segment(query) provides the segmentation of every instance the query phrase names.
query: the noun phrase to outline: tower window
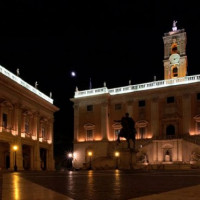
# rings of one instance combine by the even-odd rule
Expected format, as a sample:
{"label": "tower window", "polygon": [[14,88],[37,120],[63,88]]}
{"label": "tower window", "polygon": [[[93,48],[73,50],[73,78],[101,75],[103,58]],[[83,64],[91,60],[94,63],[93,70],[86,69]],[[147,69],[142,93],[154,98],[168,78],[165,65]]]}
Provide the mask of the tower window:
{"label": "tower window", "polygon": [[139,108],[140,107],[144,107],[146,103],[145,104],[145,100],[140,100],[138,103]]}
{"label": "tower window", "polygon": [[173,77],[177,77],[178,75],[178,68],[176,67],[174,67],[172,71],[173,73]]}
{"label": "tower window", "polygon": [[167,103],[174,103],[174,100],[175,102],[174,96],[170,96],[172,97],[167,97]]}
{"label": "tower window", "polygon": [[87,107],[87,111],[93,111],[93,105],[88,105]]}
{"label": "tower window", "polygon": [[121,110],[121,106],[122,108],[121,104],[115,104],[115,110]]}

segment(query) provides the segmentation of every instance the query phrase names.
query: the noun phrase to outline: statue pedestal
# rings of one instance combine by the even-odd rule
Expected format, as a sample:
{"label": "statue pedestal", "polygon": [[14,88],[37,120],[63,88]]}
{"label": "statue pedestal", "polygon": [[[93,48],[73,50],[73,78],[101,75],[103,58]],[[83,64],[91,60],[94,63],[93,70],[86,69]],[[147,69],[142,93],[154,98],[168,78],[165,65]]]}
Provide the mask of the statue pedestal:
{"label": "statue pedestal", "polygon": [[136,152],[132,149],[120,149],[120,156],[119,169],[134,169],[134,165],[136,164]]}

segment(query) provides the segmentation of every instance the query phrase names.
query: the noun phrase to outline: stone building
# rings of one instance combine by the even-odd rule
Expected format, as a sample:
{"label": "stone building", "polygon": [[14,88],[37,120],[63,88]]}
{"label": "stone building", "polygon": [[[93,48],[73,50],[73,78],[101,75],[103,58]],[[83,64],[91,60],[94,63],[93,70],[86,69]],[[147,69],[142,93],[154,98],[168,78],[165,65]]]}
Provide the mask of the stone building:
{"label": "stone building", "polygon": [[53,141],[53,134],[54,112],[58,111],[57,107],[53,105],[53,99],[40,92],[37,88],[37,82],[34,88],[19,77],[19,73],[15,75],[0,65],[0,169],[17,170],[54,170]]}
{"label": "stone building", "polygon": [[87,167],[89,163],[95,168],[110,168],[115,165],[115,160],[119,158],[119,164],[123,162],[123,157],[114,158],[115,151],[121,152],[127,145],[125,141],[117,145],[116,140],[122,124],[116,123],[113,120],[120,119],[127,111],[134,120],[137,131],[136,138],[136,147],[137,151],[136,160],[136,164],[149,164],[153,166],[165,165],[169,166],[176,165],[186,165],[190,166],[199,160],[200,156],[200,145],[199,141],[200,129],[200,75],[187,76],[187,62],[186,45],[187,41],[185,29],[178,30],[175,23],[171,31],[163,35],[164,49],[164,80],[155,81],[151,82],[110,89],[106,87],[93,89],[82,91],[76,91],[73,99],[70,100],[74,102],[74,167],[80,168]]}

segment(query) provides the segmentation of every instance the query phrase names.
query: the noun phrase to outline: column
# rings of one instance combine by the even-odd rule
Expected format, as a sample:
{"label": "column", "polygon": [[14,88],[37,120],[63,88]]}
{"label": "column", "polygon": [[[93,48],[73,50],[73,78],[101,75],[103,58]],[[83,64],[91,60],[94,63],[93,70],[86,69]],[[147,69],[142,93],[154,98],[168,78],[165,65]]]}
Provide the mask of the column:
{"label": "column", "polygon": [[189,123],[191,120],[191,98],[190,94],[184,94],[182,98],[182,123],[181,122],[182,126],[183,134],[188,134],[190,130],[191,126],[191,123]]}
{"label": "column", "polygon": [[106,101],[102,103],[101,108],[101,125],[102,139],[104,140],[108,140],[109,131],[108,120],[108,102]]}
{"label": "column", "polygon": [[77,104],[75,103],[73,107],[74,107],[74,141],[77,142],[79,134],[78,135],[79,131],[79,104]]}
{"label": "column", "polygon": [[33,150],[33,158],[31,158],[31,162],[33,162],[33,169],[36,170],[41,170],[40,161],[40,152],[39,141],[38,140],[34,143]]}
{"label": "column", "polygon": [[47,151],[47,170],[55,170],[55,164],[53,156],[53,145],[51,145],[49,149]]}
{"label": "column", "polygon": [[21,137],[21,130],[20,132],[21,124],[21,114],[20,105],[16,104],[15,103],[14,110],[14,120],[13,118],[14,122],[13,126],[15,126],[13,128],[16,135],[20,135]]}
{"label": "column", "polygon": [[153,159],[153,161],[155,164],[158,160],[158,146],[157,141],[153,141],[153,157],[152,155]]}
{"label": "column", "polygon": [[159,132],[159,108],[158,97],[154,97],[151,102],[151,121],[150,119],[151,123],[151,129],[152,137],[154,137],[158,136]]}

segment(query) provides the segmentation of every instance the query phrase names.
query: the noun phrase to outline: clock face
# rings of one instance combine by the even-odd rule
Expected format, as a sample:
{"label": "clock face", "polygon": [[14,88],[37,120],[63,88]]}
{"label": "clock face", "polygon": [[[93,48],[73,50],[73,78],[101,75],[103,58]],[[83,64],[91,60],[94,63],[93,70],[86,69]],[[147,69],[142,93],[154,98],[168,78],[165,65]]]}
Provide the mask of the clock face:
{"label": "clock face", "polygon": [[180,55],[178,54],[172,54],[169,58],[171,64],[179,63],[180,57]]}

